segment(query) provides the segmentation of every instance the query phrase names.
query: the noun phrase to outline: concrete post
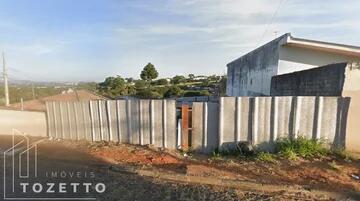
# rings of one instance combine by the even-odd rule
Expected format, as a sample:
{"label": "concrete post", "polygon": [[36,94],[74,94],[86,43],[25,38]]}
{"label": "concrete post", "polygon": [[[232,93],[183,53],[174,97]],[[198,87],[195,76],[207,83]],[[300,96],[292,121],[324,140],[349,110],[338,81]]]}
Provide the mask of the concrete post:
{"label": "concrete post", "polygon": [[241,105],[242,99],[240,97],[236,97],[236,123],[235,127],[236,131],[236,137],[235,135],[236,142],[239,142],[241,138],[241,114],[242,110]]}
{"label": "concrete post", "polygon": [[131,123],[132,125],[131,120],[131,100],[126,100],[126,108],[127,124],[127,134],[129,141],[129,143],[133,143],[132,140],[132,135],[131,130],[132,126]]}
{"label": "concrete post", "polygon": [[252,100],[254,101],[253,108],[253,117],[252,121],[253,119],[252,134],[252,144],[255,145],[257,144],[258,140],[258,121],[259,115],[258,117],[259,105],[259,97],[256,97]]}
{"label": "concrete post", "polygon": [[277,118],[279,118],[278,111],[279,111],[278,104],[278,97],[272,97],[274,102],[273,119],[273,136],[272,140],[274,143],[277,139],[278,135],[278,123],[279,119]]}
{"label": "concrete post", "polygon": [[224,116],[223,118],[224,108],[224,97],[220,97],[219,104],[219,120],[218,124],[219,124],[219,147],[220,149],[223,143],[223,120]]}
{"label": "concrete post", "polygon": [[99,120],[100,136],[101,140],[104,140],[103,125],[102,111],[101,100],[99,100],[97,101],[98,107],[98,114]]}
{"label": "concrete post", "polygon": [[61,133],[61,137],[63,140],[65,136],[64,132],[65,134],[64,127],[64,116],[61,102],[57,103],[59,104],[60,115],[61,123],[61,131],[62,135]]}
{"label": "concrete post", "polygon": [[142,114],[143,108],[141,100],[139,102],[138,100],[139,108],[139,123],[140,121],[139,126],[140,143],[142,145],[144,145],[144,139],[143,128],[142,123],[143,125],[143,116]]}
{"label": "concrete post", "polygon": [[95,126],[94,121],[93,110],[92,103],[90,100],[89,102],[90,117],[91,123],[91,129],[92,137],[92,141],[95,141],[96,140],[95,133]]}
{"label": "concrete post", "polygon": [[207,146],[208,130],[208,104],[209,103],[205,102],[203,104],[203,137],[202,150],[205,151],[205,149],[206,149],[208,145]]}
{"label": "concrete post", "polygon": [[121,135],[122,137],[121,127],[121,123],[120,119],[121,121],[120,105],[119,100],[116,100],[116,116],[117,122],[116,120],[117,124],[118,138],[119,143],[120,142],[122,142]]}
{"label": "concrete post", "polygon": [[111,116],[111,112],[110,101],[108,100],[106,101],[107,117],[108,123],[109,139],[111,141],[113,141],[112,127]]}
{"label": "concrete post", "polygon": [[80,136],[79,130],[79,128],[78,130],[80,124],[78,114],[78,109],[76,103],[77,102],[72,102],[72,105],[74,109],[75,126],[76,127],[75,131],[76,129],[76,140],[79,140],[80,139],[79,134]]}
{"label": "concrete post", "polygon": [[323,97],[319,97],[318,100],[318,111],[317,120],[316,123],[317,121],[316,139],[320,139],[321,137],[321,131],[323,110]]}
{"label": "concrete post", "polygon": [[151,135],[150,143],[154,145],[155,143],[155,124],[154,120],[155,122],[154,109],[154,100],[151,100],[150,105],[150,126],[151,124],[150,133],[151,131],[150,135]]}
{"label": "concrete post", "polygon": [[294,123],[295,123],[294,127],[294,131],[293,135],[295,139],[297,138],[299,133],[300,127],[301,112],[302,102],[302,97],[298,96],[297,98],[296,96],[296,104],[295,102],[296,107],[295,114],[295,118]]}
{"label": "concrete post", "polygon": [[166,100],[163,100],[162,103],[163,111],[162,109],[163,113],[162,115],[163,117],[163,147],[165,147],[166,149],[167,145],[167,104]]}

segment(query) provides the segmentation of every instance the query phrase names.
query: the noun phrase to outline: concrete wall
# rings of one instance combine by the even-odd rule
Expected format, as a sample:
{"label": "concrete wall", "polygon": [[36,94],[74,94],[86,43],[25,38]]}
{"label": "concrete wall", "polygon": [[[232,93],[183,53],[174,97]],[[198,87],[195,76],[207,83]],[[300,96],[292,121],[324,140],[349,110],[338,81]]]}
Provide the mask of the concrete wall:
{"label": "concrete wall", "polygon": [[192,149],[202,152],[209,153],[218,147],[218,123],[219,113],[218,109],[219,109],[218,103],[204,102],[195,102],[192,106],[192,126],[193,124],[192,133]]}
{"label": "concrete wall", "polygon": [[351,152],[355,152],[360,155],[360,120],[360,90],[358,91],[348,91],[344,92],[344,95],[351,97],[350,106],[349,106],[347,122],[346,129],[347,136],[346,137],[346,146],[347,150]]}
{"label": "concrete wall", "polygon": [[130,100],[102,101],[104,100],[76,102],[46,102],[49,129],[48,130],[49,136],[57,138],[80,140],[101,141],[101,140],[144,145],[147,144],[152,144],[158,147],[162,147],[175,149],[177,144],[176,131],[176,109],[174,100],[143,100],[133,99]]}
{"label": "concrete wall", "polygon": [[229,96],[251,96],[266,95],[270,94],[270,87],[271,77],[277,74],[277,70],[279,57],[279,48],[282,43],[288,36],[287,34],[283,36],[266,44],[251,52],[233,61],[227,65],[227,74],[228,76],[226,94]]}
{"label": "concrete wall", "polygon": [[275,76],[272,78],[271,85],[271,95],[274,96],[341,96],[343,88],[345,77],[345,72],[347,63],[337,63],[302,71],[286,74]]}
{"label": "concrete wall", "polygon": [[8,135],[12,135],[12,130],[15,129],[19,131],[24,133],[25,135],[38,136],[47,136],[46,114],[43,112],[17,111],[13,110],[0,110],[0,134]]}
{"label": "concrete wall", "polygon": [[[203,152],[209,152],[217,147],[224,149],[231,149],[235,147],[236,142],[243,141],[249,141],[256,145],[261,149],[268,150],[272,149],[272,142],[279,138],[294,138],[301,136],[317,139],[326,139],[330,144],[341,147],[345,147],[345,138],[346,112],[348,109],[348,98],[336,97],[300,97],[257,97],[253,98],[245,97],[221,97],[219,105],[208,105],[211,103],[193,103],[193,117],[192,115],[193,143],[194,148]],[[217,112],[216,106],[219,107]]]}
{"label": "concrete wall", "polygon": [[350,97],[350,102],[347,119],[346,131],[347,135],[346,140],[346,146],[349,151],[354,152],[360,155],[360,126],[359,122],[360,116],[360,63],[351,63],[346,70],[346,77],[342,96]]}

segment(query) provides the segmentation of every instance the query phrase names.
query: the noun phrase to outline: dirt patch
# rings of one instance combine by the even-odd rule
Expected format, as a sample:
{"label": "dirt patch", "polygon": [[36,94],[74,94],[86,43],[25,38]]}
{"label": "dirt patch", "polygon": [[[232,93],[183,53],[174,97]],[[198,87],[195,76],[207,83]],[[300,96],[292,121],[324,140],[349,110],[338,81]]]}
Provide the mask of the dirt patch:
{"label": "dirt patch", "polygon": [[[281,161],[277,164],[267,163],[251,160],[228,159],[224,160],[213,160],[210,156],[198,155],[187,157],[176,151],[162,150],[147,146],[139,146],[102,142],[92,143],[81,141],[47,140],[39,144],[39,162],[40,172],[59,170],[69,172],[82,171],[86,170],[95,172],[96,176],[92,182],[104,182],[108,188],[105,194],[94,194],[100,201],[121,200],[330,200],[352,198],[357,201],[359,182],[348,175],[359,172],[359,161],[348,162],[340,160],[336,161],[336,166],[330,163],[332,158],[315,161],[299,161],[295,162]],[[11,141],[9,136],[0,136],[0,150],[8,149]],[[48,177],[38,177],[41,182],[47,182]],[[66,178],[65,182],[73,181],[72,178]],[[83,180],[88,182],[87,177]]]}
{"label": "dirt patch", "polygon": [[223,160],[213,160],[209,157],[200,156],[202,157],[195,156],[191,158],[185,157],[178,153],[164,151],[158,151],[152,148],[132,145],[106,145],[105,147],[101,146],[95,146],[89,147],[89,151],[93,156],[104,159],[115,164],[134,164],[149,168],[158,169],[164,171],[172,171],[189,176],[203,177],[205,181],[208,178],[213,178],[254,182],[261,184],[268,184],[290,186],[299,186],[299,189],[311,190],[321,190],[341,193],[346,192],[350,193],[355,192],[360,192],[360,182],[351,177],[352,174],[359,174],[360,164],[359,160],[351,161],[347,161],[336,158],[327,157],[315,160],[301,160],[295,161],[281,160],[276,163],[269,163],[253,160],[240,160],[235,158]]}

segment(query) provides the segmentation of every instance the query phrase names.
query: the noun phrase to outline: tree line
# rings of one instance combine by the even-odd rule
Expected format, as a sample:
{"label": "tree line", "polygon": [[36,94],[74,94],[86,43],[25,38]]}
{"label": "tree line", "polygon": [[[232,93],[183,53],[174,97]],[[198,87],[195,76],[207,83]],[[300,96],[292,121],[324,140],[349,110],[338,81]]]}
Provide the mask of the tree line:
{"label": "tree line", "polygon": [[195,76],[194,74],[190,74],[186,77],[182,75],[177,75],[169,79],[162,78],[157,80],[159,73],[153,64],[149,63],[140,72],[140,79],[124,78],[118,75],[114,77],[108,77],[102,82],[97,85],[96,91],[102,95],[111,98],[117,98],[125,96],[131,96],[141,98],[164,98],[188,96],[198,96],[221,95],[225,93],[226,80],[226,76],[220,76],[216,75],[208,76]]}

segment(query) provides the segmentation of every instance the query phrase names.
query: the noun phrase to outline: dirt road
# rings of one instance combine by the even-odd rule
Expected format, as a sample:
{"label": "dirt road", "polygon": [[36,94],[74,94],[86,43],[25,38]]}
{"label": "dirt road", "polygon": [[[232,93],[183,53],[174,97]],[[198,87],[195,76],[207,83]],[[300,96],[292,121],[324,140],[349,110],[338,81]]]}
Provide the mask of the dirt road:
{"label": "dirt road", "polygon": [[[15,194],[11,193],[12,175],[12,152],[2,156],[2,161],[6,160],[5,169],[5,185],[9,196],[31,198],[37,197],[58,198],[68,198],[68,200],[90,200],[94,198],[98,200],[235,200],[337,200],[352,198],[354,201],[359,199],[360,182],[351,178],[348,174],[357,172],[360,167],[359,161],[346,162],[342,161],[336,161],[341,170],[330,170],[327,161],[299,161],[293,165],[283,161],[278,164],[269,164],[255,161],[233,160],[218,161],[201,155],[189,158],[182,157],[178,152],[160,151],[146,147],[127,145],[117,145],[105,143],[95,143],[45,140],[37,144],[37,154],[31,152],[29,157],[31,162],[29,166],[29,172],[33,173],[36,168],[38,173],[37,177],[17,178],[15,173]],[[11,147],[12,141],[11,136],[0,136],[0,148],[3,152]],[[54,183],[53,193],[48,193],[48,183]],[[21,147],[13,152],[17,156],[24,151]],[[39,142],[37,138],[31,138],[30,143]],[[73,183],[78,183],[76,192],[74,193]],[[32,164],[37,155],[37,167]],[[29,183],[26,187],[17,184],[21,183]],[[103,185],[107,187],[105,192],[101,192]],[[40,185],[44,188],[39,193]],[[26,172],[26,166],[21,168]],[[65,187],[66,192],[60,192]],[[4,185],[1,181],[1,190]],[[22,191],[26,188],[26,194]],[[66,184],[61,186],[61,182]]]}

